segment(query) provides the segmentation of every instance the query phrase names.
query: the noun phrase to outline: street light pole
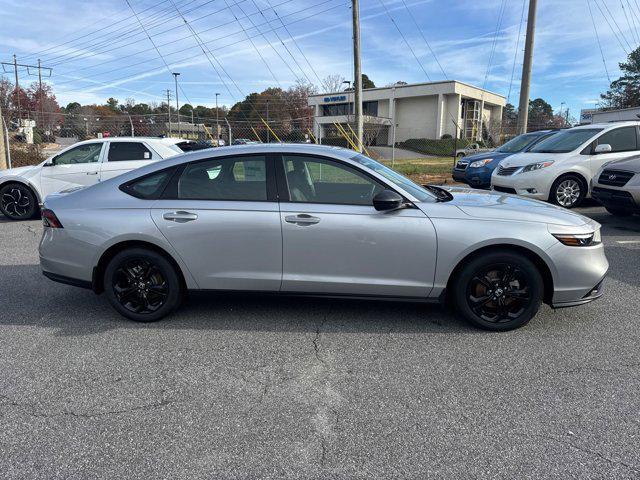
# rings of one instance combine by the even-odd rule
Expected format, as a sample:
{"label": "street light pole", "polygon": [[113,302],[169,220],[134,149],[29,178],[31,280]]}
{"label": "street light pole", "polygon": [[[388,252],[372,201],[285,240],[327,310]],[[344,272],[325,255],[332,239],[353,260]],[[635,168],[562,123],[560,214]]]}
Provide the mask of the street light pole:
{"label": "street light pole", "polygon": [[180,73],[175,72],[171,74],[174,76],[175,84],[176,105],[176,109],[178,118],[178,134],[180,138],[181,136],[181,126],[179,108],[178,86],[178,77]]}
{"label": "street light pole", "polygon": [[[266,103],[266,123],[269,124],[269,100],[267,100]],[[270,131],[268,127],[267,130],[267,143],[270,143]]]}
{"label": "street light pole", "polygon": [[355,73],[354,84],[354,96],[355,110],[354,108],[355,117],[356,143],[357,151],[362,152],[363,142],[363,116],[362,93],[362,76],[361,67],[360,44],[360,27],[359,4],[359,0],[352,0],[353,32],[354,75]]}
{"label": "street light pole", "polygon": [[221,93],[215,93],[215,97],[216,115],[216,141],[217,145],[215,146],[219,146],[220,132],[219,122],[218,105],[218,97]]}

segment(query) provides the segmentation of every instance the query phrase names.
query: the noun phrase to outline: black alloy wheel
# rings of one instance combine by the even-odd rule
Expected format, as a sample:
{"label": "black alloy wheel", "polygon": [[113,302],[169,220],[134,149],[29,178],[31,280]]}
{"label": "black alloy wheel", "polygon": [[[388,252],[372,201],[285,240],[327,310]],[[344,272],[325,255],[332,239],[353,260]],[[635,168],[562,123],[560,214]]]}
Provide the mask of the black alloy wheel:
{"label": "black alloy wheel", "polygon": [[24,220],[32,218],[36,212],[37,208],[37,203],[34,195],[30,188],[24,185],[16,183],[11,183],[0,188],[0,209],[5,216],[12,220]]}
{"label": "black alloy wheel", "polygon": [[135,321],[150,322],[158,320],[170,313],[179,306],[182,295],[181,283],[174,267],[165,257],[154,251],[143,249],[130,249],[119,253],[111,261],[106,268],[104,281],[107,298],[115,309],[124,316]]}
{"label": "black alloy wheel", "polygon": [[542,278],[536,266],[525,256],[514,252],[500,253],[496,252],[484,255],[470,262],[462,268],[454,284],[454,294],[458,311],[464,318],[485,329],[502,331],[517,328],[526,324],[535,316],[541,304],[544,288]]}

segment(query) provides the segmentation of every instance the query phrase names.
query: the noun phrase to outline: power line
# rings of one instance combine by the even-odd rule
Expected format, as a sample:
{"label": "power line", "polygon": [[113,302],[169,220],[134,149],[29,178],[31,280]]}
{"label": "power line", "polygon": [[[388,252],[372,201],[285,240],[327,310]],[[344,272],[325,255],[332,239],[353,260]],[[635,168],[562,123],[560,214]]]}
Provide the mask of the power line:
{"label": "power line", "polygon": [[497,40],[499,32],[501,27],[505,9],[506,4],[506,0],[502,0],[498,14],[494,35],[491,48],[488,62],[487,67],[485,73],[483,84],[483,90],[485,89],[487,84],[488,78],[493,62],[497,45]]}
{"label": "power line", "polygon": [[[621,8],[622,6],[623,15],[626,19],[628,27],[631,33],[632,40],[636,43],[638,43],[638,39],[636,30],[635,25],[635,20],[633,15],[632,17],[632,12],[630,8],[628,14],[624,5],[624,0],[620,0]],[[633,21],[633,26],[631,25]]]}
{"label": "power line", "polygon": [[305,60],[305,61],[312,71],[320,84],[322,81],[319,76],[317,72],[313,66],[309,61],[309,60],[300,47],[298,43],[295,39],[282,19],[275,9],[275,6],[272,6],[270,0],[264,0],[276,16],[289,37]]}
{"label": "power line", "polygon": [[[153,50],[153,47],[127,55],[121,56],[95,64],[89,68],[94,68],[98,66],[114,62],[118,62],[125,58],[127,58]],[[109,48],[105,50],[91,53],[84,56],[84,59],[100,55],[132,45],[140,42],[137,40],[119,46],[115,48]],[[172,40],[158,45],[158,47],[161,47],[172,44],[191,38],[188,34],[187,36]],[[232,19],[231,21],[213,26],[213,27],[203,30],[202,33],[208,32],[219,28],[236,22]],[[197,21],[214,13],[218,13],[228,9],[225,7],[195,19],[192,21]],[[151,35],[151,37],[155,37],[161,34],[180,27],[183,25],[179,25],[157,34]],[[72,59],[52,64],[55,65],[59,65],[74,60]],[[280,5],[291,2],[295,0],[285,0],[278,5]],[[241,1],[236,3],[241,3],[249,0],[239,0]],[[219,38],[225,38],[232,35],[227,35]],[[255,16],[258,12],[251,14]],[[324,3],[333,0],[326,0]],[[184,49],[179,51],[184,51],[188,49]]]}
{"label": "power line", "polygon": [[606,75],[610,84],[611,80],[606,63],[605,58],[600,40],[595,22],[594,17],[591,6],[591,1],[587,0],[587,4],[593,27],[598,46],[601,56]]}
{"label": "power line", "polygon": [[633,49],[626,36],[621,28],[618,24],[615,18],[612,14],[607,5],[603,0],[602,3],[605,9],[606,9],[609,16],[617,28],[621,36],[629,48],[630,52]]}
{"label": "power line", "polygon": [[526,0],[522,0],[522,5],[521,16],[519,24],[515,50],[510,81],[508,93],[507,98],[507,103],[509,103],[515,74],[515,70],[521,35],[521,31],[524,20],[524,15],[526,4]]}
{"label": "power line", "polygon": [[[158,48],[155,43],[149,35],[146,29],[133,8],[129,0],[125,0],[127,4],[136,18],[140,25],[143,30],[152,44],[165,65],[169,73],[172,74],[171,68],[169,66],[162,54]],[[191,102],[181,86],[179,88],[189,103]]]}
{"label": "power line", "polygon": [[[343,6],[342,3],[317,12],[312,13],[304,17],[289,22],[288,25],[294,24]],[[97,73],[92,77],[106,75],[110,73],[117,72],[133,67],[138,66],[142,63],[146,63],[152,60],[143,60],[143,61],[128,65],[119,67],[115,69]],[[220,40],[242,33],[240,30],[236,32],[219,37],[202,43],[206,45],[216,43]],[[242,39],[218,47],[214,50],[221,50],[225,48],[244,43],[246,39]],[[57,85],[61,85],[83,80],[90,81],[91,77],[84,77],[57,83]],[[168,53],[166,57],[189,50],[194,47],[187,47]],[[200,56],[199,54],[180,59],[184,61],[192,60]],[[307,12],[308,8],[285,15],[283,17],[291,16],[306,10]],[[129,78],[132,74],[112,80],[112,82]],[[326,0],[314,6],[318,6],[335,1],[333,0]],[[138,73],[143,75],[147,70]],[[176,42],[169,42],[161,46]],[[259,35],[254,35],[253,39]],[[147,50],[154,50],[152,48]]]}
{"label": "power line", "polygon": [[383,7],[386,13],[395,27],[398,32],[401,36],[404,42],[410,51],[422,70],[429,81],[431,81],[431,78],[408,41],[397,24],[389,11],[387,7],[382,0],[378,0]]}
{"label": "power line", "polygon": [[602,9],[597,1],[598,0],[592,0],[604,18],[606,22],[613,34],[621,48],[625,54],[626,55],[628,55],[628,52],[624,45],[618,36],[618,35],[613,26],[609,21],[609,20],[607,16]]}
{"label": "power line", "polygon": [[448,77],[430,44],[427,40],[422,30],[418,24],[414,16],[407,5],[405,0],[401,0],[405,8],[422,38],[435,60],[438,66],[443,74],[445,79],[449,78]]}

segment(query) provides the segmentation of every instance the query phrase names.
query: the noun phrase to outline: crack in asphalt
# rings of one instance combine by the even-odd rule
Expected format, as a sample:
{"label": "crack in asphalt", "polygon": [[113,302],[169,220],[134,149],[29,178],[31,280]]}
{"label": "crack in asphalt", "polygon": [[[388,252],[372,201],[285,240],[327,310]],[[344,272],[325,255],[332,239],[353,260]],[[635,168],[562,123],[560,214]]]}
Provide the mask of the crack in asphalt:
{"label": "crack in asphalt", "polygon": [[624,467],[635,472],[640,472],[640,467],[630,464],[622,460],[614,460],[599,452],[585,447],[582,447],[570,441],[566,441],[560,438],[555,437],[550,435],[538,434],[532,434],[532,435],[561,444],[567,446],[584,453],[595,456],[603,460],[612,465],[619,465]]}

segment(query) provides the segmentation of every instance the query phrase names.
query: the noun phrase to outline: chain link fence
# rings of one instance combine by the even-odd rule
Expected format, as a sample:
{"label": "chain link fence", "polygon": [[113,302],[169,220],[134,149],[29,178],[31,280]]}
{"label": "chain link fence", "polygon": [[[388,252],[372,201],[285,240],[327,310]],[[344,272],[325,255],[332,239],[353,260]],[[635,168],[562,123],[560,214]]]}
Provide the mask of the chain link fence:
{"label": "chain link fence", "polygon": [[[241,121],[224,118],[203,118],[172,114],[133,115],[125,114],[91,115],[80,113],[70,114],[22,111],[3,111],[8,137],[8,162],[13,168],[41,163],[50,156],[79,141],[90,139],[129,136],[173,137],[199,143],[201,148],[236,144],[284,142],[289,143],[319,143],[356,149],[355,123],[323,124],[322,135],[318,136],[318,121],[312,117],[291,119],[284,121],[260,118]],[[364,124],[363,149],[366,154],[423,183],[431,182],[442,183],[450,180],[450,171],[457,158],[496,148],[516,135],[515,125],[490,124],[482,126],[482,135],[474,133],[473,138],[455,138],[456,125],[444,129],[455,134],[443,134],[438,138],[430,138],[416,134],[421,130],[413,127],[397,128],[387,124]],[[543,129],[543,126],[529,125],[530,130]]]}

